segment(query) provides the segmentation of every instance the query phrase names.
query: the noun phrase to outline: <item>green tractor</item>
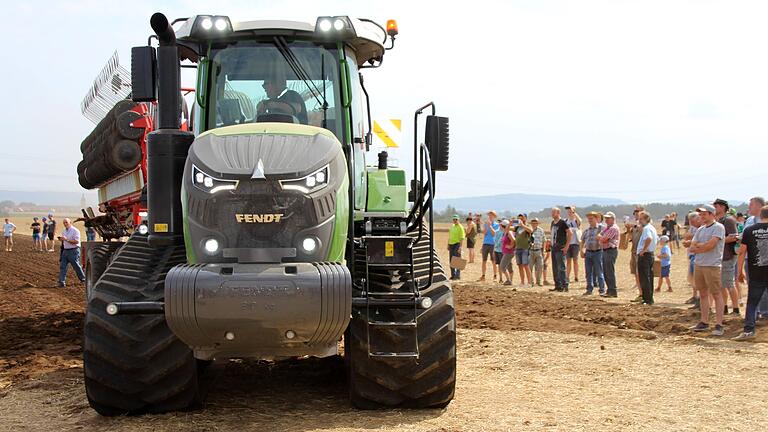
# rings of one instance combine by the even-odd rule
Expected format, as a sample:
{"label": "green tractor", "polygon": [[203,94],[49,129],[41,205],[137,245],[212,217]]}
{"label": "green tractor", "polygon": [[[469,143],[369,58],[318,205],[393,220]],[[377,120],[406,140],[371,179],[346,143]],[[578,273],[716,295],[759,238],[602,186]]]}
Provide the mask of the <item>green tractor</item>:
{"label": "green tractor", "polygon": [[[404,169],[389,167],[386,152],[379,153],[375,166],[365,162],[371,144],[370,103],[360,70],[381,66],[385,51],[393,47],[398,28],[392,20],[385,28],[371,20],[321,16],[316,23],[281,21],[233,21],[225,16],[196,16],[171,22],[159,12],[149,20],[157,44],[132,48],[132,100],[149,106],[155,124],[146,139],[148,223],[91,265],[107,268],[90,282],[84,332],[85,387],[90,405],[103,416],[189,409],[201,403],[200,370],[214,359],[248,358],[278,361],[308,356],[327,357],[344,353],[351,403],[362,409],[394,407],[443,407],[453,399],[456,373],[456,329],[452,290],[434,248],[432,218],[435,172],[448,170],[448,118],[436,116],[432,102],[415,111],[413,180],[407,181]],[[195,102],[187,116],[180,81],[180,68],[196,68]],[[419,116],[427,109],[424,144],[417,144]]]}

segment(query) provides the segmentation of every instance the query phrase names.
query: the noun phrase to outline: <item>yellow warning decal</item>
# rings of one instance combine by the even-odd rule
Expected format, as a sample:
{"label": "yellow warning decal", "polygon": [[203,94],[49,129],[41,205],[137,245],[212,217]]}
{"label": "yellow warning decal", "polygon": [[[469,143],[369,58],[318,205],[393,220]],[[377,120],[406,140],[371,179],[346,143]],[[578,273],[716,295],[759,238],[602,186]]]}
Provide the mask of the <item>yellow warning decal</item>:
{"label": "yellow warning decal", "polygon": [[398,119],[390,119],[386,120],[374,120],[373,125],[373,131],[376,137],[387,147],[391,147],[395,148],[399,146],[398,142],[400,141],[401,131],[401,121]]}
{"label": "yellow warning decal", "polygon": [[155,223],[154,226],[154,231],[157,232],[164,232],[162,233],[168,232],[168,224],[162,223]]}
{"label": "yellow warning decal", "polygon": [[394,242],[392,241],[385,241],[385,257],[393,257],[394,255]]}

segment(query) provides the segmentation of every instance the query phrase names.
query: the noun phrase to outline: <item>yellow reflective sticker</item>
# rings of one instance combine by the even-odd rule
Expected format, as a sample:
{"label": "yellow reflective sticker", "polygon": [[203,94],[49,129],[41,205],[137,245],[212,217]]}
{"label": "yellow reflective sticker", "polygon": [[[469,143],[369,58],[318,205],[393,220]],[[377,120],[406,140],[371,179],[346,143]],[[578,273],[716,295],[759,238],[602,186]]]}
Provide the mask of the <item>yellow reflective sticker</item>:
{"label": "yellow reflective sticker", "polygon": [[168,232],[168,224],[162,223],[155,223],[154,226],[154,231],[157,232]]}
{"label": "yellow reflective sticker", "polygon": [[394,255],[394,242],[392,241],[385,241],[385,257],[393,257]]}

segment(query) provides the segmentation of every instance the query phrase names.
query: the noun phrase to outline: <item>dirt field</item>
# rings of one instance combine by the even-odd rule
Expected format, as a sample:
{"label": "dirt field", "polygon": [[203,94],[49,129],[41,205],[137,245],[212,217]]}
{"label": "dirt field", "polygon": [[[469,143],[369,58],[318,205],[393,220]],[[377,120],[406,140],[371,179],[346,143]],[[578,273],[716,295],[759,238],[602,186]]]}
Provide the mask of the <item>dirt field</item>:
{"label": "dirt field", "polygon": [[[696,322],[697,315],[682,304],[691,293],[685,282],[685,256],[675,255],[672,275],[675,292],[657,294],[657,306],[648,307],[628,303],[636,294],[631,288],[626,252],[619,255],[620,297],[607,302],[598,297],[582,298],[583,284],[574,284],[568,294],[550,294],[545,288],[509,288],[490,282],[476,283],[480,264],[472,264],[455,290],[459,327],[459,363],[456,399],[444,410],[358,412],[349,407],[340,361],[332,359],[273,364],[249,361],[231,361],[215,365],[210,376],[210,390],[205,408],[195,412],[111,419],[101,418],[88,407],[82,383],[81,330],[83,311],[83,287],[78,284],[56,289],[57,254],[30,252],[30,238],[18,236],[16,252],[0,254],[0,430],[201,430],[347,431],[356,430],[416,431],[579,430],[760,430],[768,420],[763,391],[759,386],[768,371],[768,328],[760,327],[758,343],[737,343],[711,337],[694,337],[685,329]],[[741,317],[728,317],[726,324],[729,338],[740,330]],[[446,235],[438,232],[437,241],[443,255]]]}

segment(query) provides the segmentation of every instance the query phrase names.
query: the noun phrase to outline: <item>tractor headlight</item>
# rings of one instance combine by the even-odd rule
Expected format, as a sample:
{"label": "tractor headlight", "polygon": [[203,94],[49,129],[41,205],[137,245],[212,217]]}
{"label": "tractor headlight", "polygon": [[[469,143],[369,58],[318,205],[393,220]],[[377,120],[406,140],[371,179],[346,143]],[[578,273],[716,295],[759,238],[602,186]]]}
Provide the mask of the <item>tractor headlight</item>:
{"label": "tractor headlight", "polygon": [[308,194],[324,188],[329,183],[329,168],[326,164],[326,166],[318,170],[307,176],[298,179],[284,180],[280,181],[283,190],[296,190]]}
{"label": "tractor headlight", "polygon": [[233,29],[230,19],[226,16],[199,15],[195,18],[190,35],[196,38],[206,39],[231,33]]}
{"label": "tractor headlight", "polygon": [[235,190],[238,184],[238,180],[225,180],[212,177],[193,165],[192,168],[192,177],[194,186],[203,191],[211,194],[226,190]]}
{"label": "tractor headlight", "polygon": [[219,250],[219,243],[216,239],[212,238],[208,238],[204,243],[204,248],[207,254],[213,255],[216,254]]}
{"label": "tractor headlight", "polygon": [[352,39],[357,37],[357,34],[352,22],[348,16],[328,16],[324,17],[319,17],[316,22],[315,33],[320,37],[327,40],[340,41]]}

